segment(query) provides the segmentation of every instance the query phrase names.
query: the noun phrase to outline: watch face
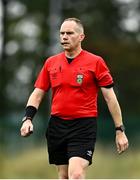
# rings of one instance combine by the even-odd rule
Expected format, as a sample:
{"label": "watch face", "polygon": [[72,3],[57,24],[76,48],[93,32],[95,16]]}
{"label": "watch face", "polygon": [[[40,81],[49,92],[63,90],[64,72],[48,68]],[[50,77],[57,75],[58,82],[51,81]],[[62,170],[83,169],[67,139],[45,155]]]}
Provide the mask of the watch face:
{"label": "watch face", "polygon": [[123,131],[125,131],[125,127],[122,125],[121,127]]}

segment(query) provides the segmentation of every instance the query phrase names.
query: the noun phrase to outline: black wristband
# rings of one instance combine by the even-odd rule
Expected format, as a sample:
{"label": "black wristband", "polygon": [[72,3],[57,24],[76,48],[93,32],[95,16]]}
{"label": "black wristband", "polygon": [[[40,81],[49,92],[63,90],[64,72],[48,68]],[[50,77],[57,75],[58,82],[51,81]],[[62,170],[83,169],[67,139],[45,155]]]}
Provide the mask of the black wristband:
{"label": "black wristband", "polygon": [[32,106],[27,106],[25,110],[25,114],[24,117],[30,117],[28,118],[32,120],[35,115],[37,111],[36,107]]}

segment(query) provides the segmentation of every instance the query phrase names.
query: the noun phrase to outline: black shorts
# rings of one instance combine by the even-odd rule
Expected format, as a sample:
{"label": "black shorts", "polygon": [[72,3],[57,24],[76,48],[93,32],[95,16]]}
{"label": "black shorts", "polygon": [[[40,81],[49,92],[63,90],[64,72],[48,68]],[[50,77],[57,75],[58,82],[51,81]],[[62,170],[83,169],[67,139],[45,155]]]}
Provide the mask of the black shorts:
{"label": "black shorts", "polygon": [[51,116],[48,126],[46,134],[48,148],[49,158],[49,163],[52,164],[61,165],[68,164],[69,159],[72,157],[81,157],[89,161],[89,166],[92,162],[92,158],[94,150],[95,142],[96,142],[97,126],[97,121],[95,117],[80,118],[72,120],[63,120],[60,118],[55,116]]}

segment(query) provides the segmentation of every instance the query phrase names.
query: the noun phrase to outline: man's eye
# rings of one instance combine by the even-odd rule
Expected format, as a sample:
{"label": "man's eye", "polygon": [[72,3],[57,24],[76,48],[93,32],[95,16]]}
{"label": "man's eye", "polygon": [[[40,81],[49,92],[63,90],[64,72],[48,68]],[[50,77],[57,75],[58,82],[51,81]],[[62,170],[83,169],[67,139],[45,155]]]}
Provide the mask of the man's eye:
{"label": "man's eye", "polygon": [[64,34],[68,35],[75,34],[72,32],[60,32],[60,35],[66,35]]}
{"label": "man's eye", "polygon": [[73,34],[73,32],[67,32],[68,36],[69,35]]}

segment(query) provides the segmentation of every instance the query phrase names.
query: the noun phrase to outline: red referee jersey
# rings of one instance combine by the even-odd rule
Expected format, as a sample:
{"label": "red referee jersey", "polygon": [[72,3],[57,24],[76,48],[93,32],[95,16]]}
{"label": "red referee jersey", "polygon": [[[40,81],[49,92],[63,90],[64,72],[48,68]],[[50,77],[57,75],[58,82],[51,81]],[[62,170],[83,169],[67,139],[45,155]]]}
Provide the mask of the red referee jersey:
{"label": "red referee jersey", "polygon": [[97,112],[97,101],[98,91],[99,87],[109,85],[113,83],[113,80],[110,74],[109,70],[104,61],[101,57],[97,56],[86,51],[82,50],[80,54],[69,64],[67,60],[64,52],[57,55],[51,57],[47,59],[35,83],[35,87],[47,91],[51,86],[52,90],[52,99],[51,114],[59,117],[65,120],[71,120],[76,118],[87,117],[97,117],[98,113]]}

